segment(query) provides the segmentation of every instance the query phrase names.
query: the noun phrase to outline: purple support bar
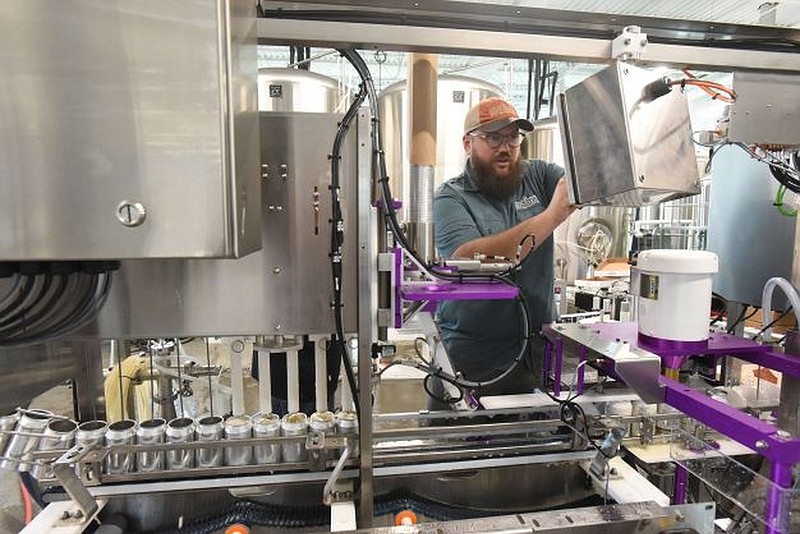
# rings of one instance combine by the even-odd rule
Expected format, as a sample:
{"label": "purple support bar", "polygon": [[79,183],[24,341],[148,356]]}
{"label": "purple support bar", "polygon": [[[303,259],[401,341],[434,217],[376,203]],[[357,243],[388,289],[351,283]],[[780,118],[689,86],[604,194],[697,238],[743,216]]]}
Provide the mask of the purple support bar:
{"label": "purple support bar", "polygon": [[555,342],[555,354],[556,356],[554,360],[554,374],[553,378],[554,382],[554,386],[553,390],[556,397],[560,395],[561,391],[562,366],[563,358],[563,338],[558,337]]}
{"label": "purple support bar", "polygon": [[451,300],[503,300],[516,298],[518,294],[518,288],[498,282],[467,282],[463,283],[440,281],[430,281],[426,282],[407,282],[402,285],[400,292],[403,299],[412,301],[423,300],[428,300],[436,302]]}
{"label": "purple support bar", "polygon": [[403,326],[403,307],[401,295],[402,280],[403,274],[403,252],[400,247],[396,247],[393,252],[394,254],[394,265],[395,269],[394,276],[394,285],[395,289],[394,300],[394,327],[398,329]]}
{"label": "purple support bar", "polygon": [[553,343],[550,338],[544,337],[544,350],[543,373],[543,378],[542,383],[545,387],[550,374],[550,369],[553,356]]}
{"label": "purple support bar", "polygon": [[686,503],[686,490],[688,479],[688,472],[681,464],[675,463],[674,488],[672,500],[672,505],[681,505]]}
{"label": "purple support bar", "polygon": [[800,462],[800,439],[793,437],[783,438],[777,435],[778,428],[742,412],[731,406],[712,399],[704,394],[678,382],[662,376],[661,381],[665,386],[665,402],[682,412],[761,454],[773,462],[792,464]]}
{"label": "purple support bar", "polygon": [[[766,515],[765,519],[766,525],[765,534],[776,534],[788,531],[789,523],[789,510],[791,506],[791,501],[784,501],[784,493],[774,486],[770,486],[767,496]],[[793,475],[792,470],[792,464],[772,462],[770,473],[770,479],[773,483],[782,488],[791,488]]]}

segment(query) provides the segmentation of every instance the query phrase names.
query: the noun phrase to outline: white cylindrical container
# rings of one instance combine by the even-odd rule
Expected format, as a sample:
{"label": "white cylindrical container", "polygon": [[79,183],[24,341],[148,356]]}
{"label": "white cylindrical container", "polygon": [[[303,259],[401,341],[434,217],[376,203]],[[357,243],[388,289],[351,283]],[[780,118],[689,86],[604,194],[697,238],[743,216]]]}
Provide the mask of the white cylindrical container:
{"label": "white cylindrical container", "polygon": [[718,259],[715,253],[704,251],[670,250],[645,250],[638,255],[639,285],[638,300],[638,334],[659,340],[682,342],[703,342],[708,340],[713,275],[718,272]]}

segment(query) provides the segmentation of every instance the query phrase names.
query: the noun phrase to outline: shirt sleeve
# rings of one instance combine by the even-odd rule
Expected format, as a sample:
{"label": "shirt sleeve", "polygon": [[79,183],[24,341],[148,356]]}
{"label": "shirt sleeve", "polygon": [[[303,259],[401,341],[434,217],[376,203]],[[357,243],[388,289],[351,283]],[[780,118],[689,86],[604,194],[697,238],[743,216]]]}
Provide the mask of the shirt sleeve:
{"label": "shirt sleeve", "polygon": [[540,162],[539,170],[547,200],[548,205],[552,199],[553,194],[560,178],[565,175],[565,170],[558,165],[551,163]]}
{"label": "shirt sleeve", "polygon": [[463,199],[454,194],[440,191],[434,199],[434,207],[435,243],[439,255],[446,258],[451,257],[454,251],[463,244],[483,236],[482,235],[472,214]]}

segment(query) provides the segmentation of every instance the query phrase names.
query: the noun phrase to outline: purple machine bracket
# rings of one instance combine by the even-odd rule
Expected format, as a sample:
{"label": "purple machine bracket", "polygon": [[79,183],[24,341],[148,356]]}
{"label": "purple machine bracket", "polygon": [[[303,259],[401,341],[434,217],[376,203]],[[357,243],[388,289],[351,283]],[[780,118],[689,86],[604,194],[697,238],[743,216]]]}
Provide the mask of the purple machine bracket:
{"label": "purple machine bracket", "polygon": [[507,300],[516,298],[518,294],[518,288],[500,282],[482,281],[453,281],[437,280],[415,281],[403,281],[403,275],[404,267],[403,263],[404,251],[399,247],[394,249],[394,267],[395,309],[394,324],[396,329],[402,327],[402,301],[426,301],[433,303],[451,300]]}
{"label": "purple machine bracket", "polygon": [[[717,431],[759,453],[771,462],[770,480],[776,487],[791,488],[793,464],[800,463],[800,439],[731,406],[712,399],[703,393],[662,375],[660,381],[664,388],[664,402]],[[666,368],[677,368],[688,356],[705,355],[724,355],[731,356],[796,377],[800,377],[800,357],[773,352],[770,347],[728,334],[714,333],[702,349],[694,344],[682,344],[639,336],[636,323],[600,323],[582,327],[590,329],[597,339],[607,342],[627,342],[630,346],[657,354]],[[559,394],[565,339],[572,339],[562,326],[547,325],[543,329],[545,340],[545,359],[544,366],[546,379],[553,371],[554,391]],[[779,534],[788,523],[786,516],[789,512],[781,506],[782,492],[774,487],[768,492],[765,517],[767,534]],[[685,487],[681,477],[676,477],[676,498],[683,500]],[[587,346],[578,343],[579,360],[587,359]],[[578,374],[579,393],[583,390],[583,367]]]}

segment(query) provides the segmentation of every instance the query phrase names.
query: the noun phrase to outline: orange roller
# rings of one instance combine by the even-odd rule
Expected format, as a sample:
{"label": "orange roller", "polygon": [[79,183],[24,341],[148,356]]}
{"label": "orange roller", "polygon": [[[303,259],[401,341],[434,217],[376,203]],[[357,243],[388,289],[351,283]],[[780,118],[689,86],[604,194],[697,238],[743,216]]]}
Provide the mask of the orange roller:
{"label": "orange roller", "polygon": [[250,529],[246,526],[242,524],[234,524],[225,529],[225,534],[250,534]]}
{"label": "orange roller", "polygon": [[413,511],[409,510],[404,510],[395,515],[395,524],[398,526],[407,526],[416,525],[418,521],[417,517]]}

